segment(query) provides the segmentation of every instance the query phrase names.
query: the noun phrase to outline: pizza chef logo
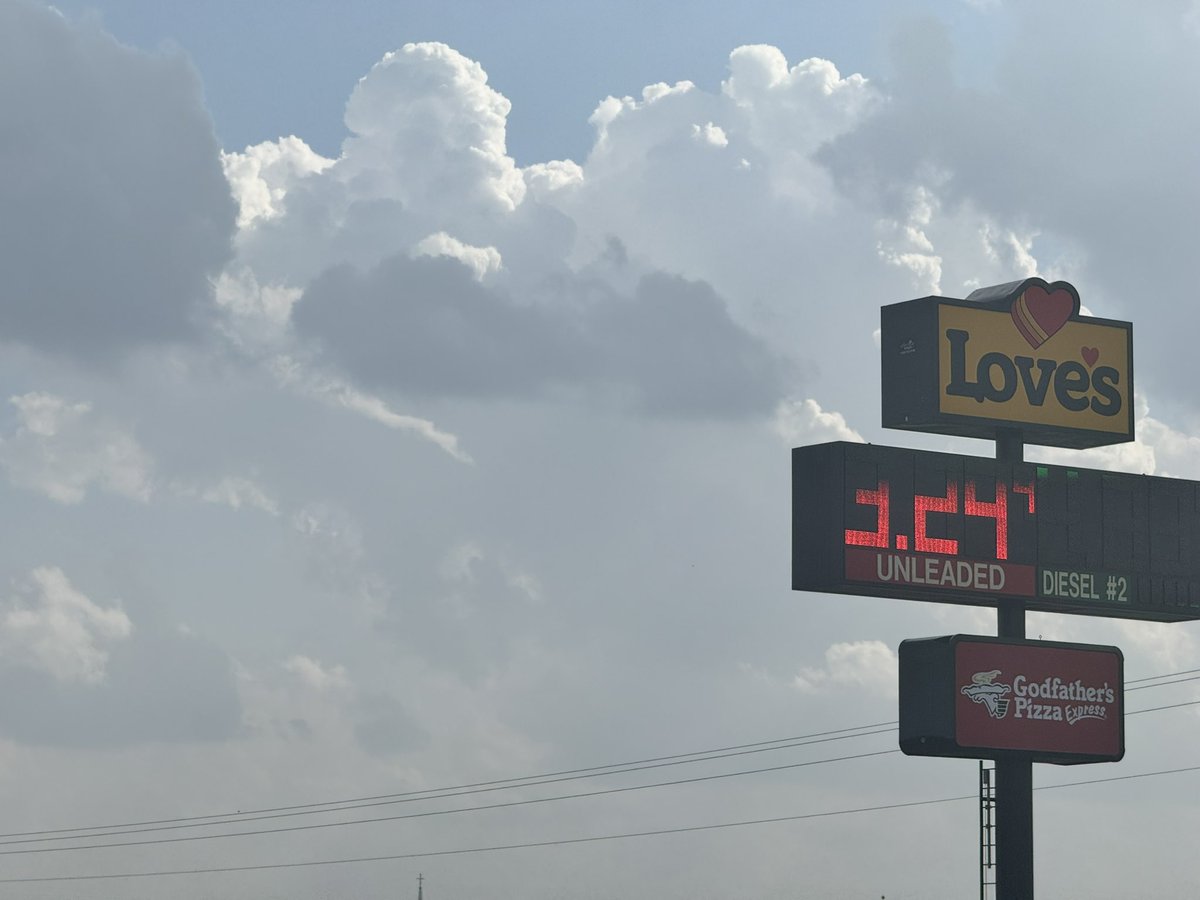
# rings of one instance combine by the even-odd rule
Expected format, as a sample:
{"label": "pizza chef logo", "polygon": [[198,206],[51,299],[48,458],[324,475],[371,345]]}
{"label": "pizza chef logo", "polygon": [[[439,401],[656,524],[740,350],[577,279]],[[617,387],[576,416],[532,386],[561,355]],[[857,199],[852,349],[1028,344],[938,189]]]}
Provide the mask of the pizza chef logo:
{"label": "pizza chef logo", "polygon": [[975,703],[984,705],[992,718],[1003,719],[1008,713],[1010,701],[1005,695],[1012,692],[1011,686],[1003,683],[995,683],[995,678],[1002,673],[1000,669],[974,673],[970,684],[961,688],[961,693],[965,695]]}

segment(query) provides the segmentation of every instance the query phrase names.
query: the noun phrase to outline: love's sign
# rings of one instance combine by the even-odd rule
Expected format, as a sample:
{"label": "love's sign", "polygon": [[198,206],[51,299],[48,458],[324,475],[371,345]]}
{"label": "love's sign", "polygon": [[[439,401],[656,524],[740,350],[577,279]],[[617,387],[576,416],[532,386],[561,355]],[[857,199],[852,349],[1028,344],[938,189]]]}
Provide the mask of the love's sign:
{"label": "love's sign", "polygon": [[883,423],[885,427],[994,439],[998,428],[1017,429],[1026,443],[1083,448],[1133,440],[1132,324],[1081,315],[1079,295],[1071,284],[1032,278],[975,291],[965,299],[929,297],[883,307],[881,332]]}

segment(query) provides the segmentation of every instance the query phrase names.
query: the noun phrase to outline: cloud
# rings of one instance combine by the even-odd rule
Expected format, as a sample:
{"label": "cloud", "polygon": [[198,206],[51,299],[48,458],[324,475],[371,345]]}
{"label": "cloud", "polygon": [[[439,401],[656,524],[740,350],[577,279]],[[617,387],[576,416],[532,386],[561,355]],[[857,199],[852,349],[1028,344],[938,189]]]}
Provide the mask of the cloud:
{"label": "cloud", "polygon": [[7,339],[87,361],[106,360],[146,343],[187,340],[196,334],[195,315],[210,293],[210,281],[231,254],[235,210],[221,167],[211,122],[203,106],[199,81],[186,61],[177,55],[148,55],[125,47],[92,26],[71,22],[52,10],[19,0],[0,4],[0,111],[7,133],[0,169],[0,204],[5,222],[0,240],[0,330]]}
{"label": "cloud", "polygon": [[455,259],[473,271],[477,280],[483,280],[484,276],[501,268],[503,260],[495,247],[473,247],[462,242],[443,232],[438,232],[425,238],[416,245],[413,256],[443,256]]}
{"label": "cloud", "polygon": [[111,422],[95,415],[89,403],[68,401],[50,393],[34,392],[9,398],[17,412],[20,423],[13,435],[0,441],[0,463],[13,485],[37,491],[60,503],[73,504],[82,501],[92,487],[140,501],[147,501],[153,493],[152,460],[135,439]]}
{"label": "cloud", "polygon": [[224,505],[236,510],[241,508],[256,509],[273,516],[281,514],[278,505],[260,486],[250,479],[228,475],[215,483],[195,492],[203,502]]}
{"label": "cloud", "polygon": [[0,655],[5,666],[23,666],[47,673],[60,682],[93,685],[105,680],[110,645],[128,638],[132,631],[132,622],[119,606],[102,607],[74,588],[61,569],[54,567],[41,567],[33,570],[17,596],[6,601],[0,614]]}
{"label": "cloud", "polygon": [[397,254],[365,274],[345,266],[329,270],[310,285],[295,308],[293,319],[299,333],[318,340],[325,355],[361,382],[376,387],[439,396],[526,397],[552,396],[556,390],[583,390],[601,398],[615,396],[623,404],[649,413],[739,415],[772,407],[783,389],[782,366],[765,345],[733,322],[719,297],[706,285],[661,274],[649,274],[639,280],[631,298],[594,286],[589,298],[582,282],[570,289],[574,296],[554,306],[521,304],[478,283],[466,266],[445,257],[411,259]]}
{"label": "cloud", "polygon": [[346,106],[345,123],[352,133],[342,149],[348,179],[362,179],[371,196],[392,198],[424,210],[442,208],[446,217],[464,209],[507,213],[521,203],[526,189],[522,175],[506,152],[506,119],[512,104],[489,86],[483,67],[441,43],[410,43],[384,56],[356,86]]}
{"label": "cloud", "polygon": [[360,746],[369,753],[378,756],[397,756],[424,746],[428,741],[428,735],[416,722],[404,704],[385,694],[377,692],[369,692],[360,700],[355,711],[354,735]]}
{"label": "cloud", "polygon": [[457,436],[438,428],[431,420],[395,412],[381,397],[359,390],[342,378],[308,370],[298,361],[289,357],[277,357],[271,361],[271,366],[281,383],[322,401],[354,412],[393,430],[412,432],[436,445],[458,461],[468,464],[474,463],[471,456],[461,448]]}
{"label": "cloud", "polygon": [[815,400],[808,398],[802,400],[783,400],[776,409],[773,427],[789,446],[796,446],[827,441],[839,441],[864,442],[862,436],[848,425],[841,413],[823,410]]}
{"label": "cloud", "polygon": [[138,590],[123,602],[99,603],[86,596],[58,566],[36,567],[0,605],[0,734],[24,744],[76,747],[121,747],[153,741],[185,742],[229,739],[241,728],[240,704],[228,657],[211,642],[187,629],[162,620],[160,603],[147,604]]}
{"label": "cloud", "polygon": [[835,643],[826,649],[824,667],[801,669],[794,679],[795,688],[807,693],[821,691],[827,687],[856,689],[884,696],[895,696],[897,692],[898,658],[888,645],[876,640]]}
{"label": "cloud", "polygon": [[1196,479],[1200,476],[1200,437],[1186,433],[1151,415],[1149,404],[1144,394],[1139,391],[1134,396],[1135,413],[1134,430],[1136,438],[1132,441],[1079,451],[1072,451],[1050,447],[1030,447],[1028,458],[1059,465],[1084,465],[1094,468],[1131,473]]}
{"label": "cloud", "polygon": [[239,207],[237,226],[242,229],[251,228],[257,221],[275,219],[284,212],[288,191],[295,181],[323,171],[336,163],[312,151],[302,140],[293,135],[271,142],[265,142],[248,147],[242,152],[221,152],[221,160],[223,169]]}
{"label": "cloud", "polygon": [[[1190,148],[1200,141],[1200,110],[1193,91],[1200,76],[1200,58],[1184,4],[1164,4],[1146,12],[1114,8],[1097,17],[1084,2],[1049,4],[1022,1],[1004,4],[1012,38],[1002,43],[996,61],[963,84],[956,79],[955,49],[946,26],[933,19],[914,19],[901,29],[893,45],[894,77],[886,82],[887,101],[821,148],[816,155],[844,193],[894,216],[914,190],[926,190],[951,217],[967,212],[991,221],[995,230],[1024,236],[1002,282],[1030,272],[1028,257],[1043,258],[1043,269],[1058,268],[1100,315],[1137,321],[1139,345],[1159,347],[1154,388],[1195,409],[1195,397],[1188,387],[1192,336],[1200,324],[1195,305],[1177,301],[1192,292],[1192,277],[1178,261],[1190,257],[1194,216],[1200,199]],[[945,266],[957,258],[950,247],[978,230],[970,227],[938,250]],[[947,286],[952,294],[963,277],[960,259]]]}
{"label": "cloud", "polygon": [[283,665],[284,669],[294,675],[307,685],[315,690],[322,692],[350,687],[351,683],[346,669],[343,665],[324,666],[319,662],[303,655],[297,654],[290,657]]}
{"label": "cloud", "polygon": [[21,743],[69,747],[125,747],[152,742],[186,743],[228,740],[242,731],[241,704],[229,658],[210,641],[184,632],[140,626],[132,636],[109,646],[104,681],[89,684],[59,682],[30,667],[15,667],[0,673],[0,733]]}

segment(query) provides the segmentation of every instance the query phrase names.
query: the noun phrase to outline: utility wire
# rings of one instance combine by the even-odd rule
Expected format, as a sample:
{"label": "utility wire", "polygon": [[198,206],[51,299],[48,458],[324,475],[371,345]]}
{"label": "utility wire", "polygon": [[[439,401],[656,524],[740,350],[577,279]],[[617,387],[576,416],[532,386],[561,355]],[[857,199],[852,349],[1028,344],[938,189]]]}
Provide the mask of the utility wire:
{"label": "utility wire", "polygon": [[1126,686],[1125,691],[1127,693],[1147,689],[1200,680],[1200,675],[1191,675],[1193,676],[1168,681],[1164,681],[1154,684],[1142,684],[1132,687]]}
{"label": "utility wire", "polygon": [[1161,706],[1148,708],[1126,712],[1125,715],[1130,716],[1149,712],[1173,709],[1182,707],[1200,705],[1200,700],[1196,700]]}
{"label": "utility wire", "polygon": [[[584,768],[446,787],[278,807],[255,809],[233,814],[217,814],[0,834],[0,846],[56,841],[65,841],[240,823],[353,810],[394,804],[446,798],[561,782],[773,751],[894,731],[897,722],[891,721],[770,740]],[[1126,691],[1130,691],[1200,680],[1200,668],[1126,680]],[[1196,705],[1200,700],[1129,712],[1125,715]],[[1186,675],[1194,676],[1171,681],[1161,680]]]}
{"label": "utility wire", "polygon": [[255,815],[253,810],[224,818],[210,816],[149,822],[38,832],[17,833],[0,837],[17,839],[0,840],[0,846],[81,839],[214,826],[337,812],[397,804],[441,799],[597,777],[728,758],[750,754],[808,746],[840,740],[893,732],[896,727],[881,727],[873,730],[837,735],[832,732],[817,733],[831,735],[808,740],[796,739],[792,742],[769,747],[750,745],[753,749],[726,752],[708,751],[709,755],[690,754],[693,758],[664,762],[596,767],[606,771],[578,770],[584,774],[569,774],[532,780],[538,776],[486,783],[481,787],[445,788],[383,796],[394,799],[378,799],[368,798],[368,802],[334,801],[325,808],[285,807],[279,812],[264,810],[262,815]]}
{"label": "utility wire", "polygon": [[[899,750],[891,749],[882,751],[788,764],[653,783],[475,806],[299,825],[239,831],[92,844],[0,850],[0,856],[117,848],[296,832],[351,825],[368,824],[517,807],[566,800],[581,799],[647,789],[705,782],[746,775],[767,773],[830,763],[895,754]],[[74,836],[79,839],[195,827],[188,824]],[[1129,715],[1199,704],[1200,700],[1128,712]],[[37,842],[22,840],[5,842],[5,846]]]}
{"label": "utility wire", "polygon": [[1182,675],[1190,675],[1200,673],[1200,668],[1185,670],[1154,676],[1148,676],[1136,679],[1127,679],[1125,685],[1137,684],[1149,681],[1154,681],[1165,678],[1171,678]]}
{"label": "utility wire", "polygon": [[647,789],[705,782],[746,775],[760,774],[899,753],[898,748],[860,754],[681,779],[671,781],[604,789],[592,791],[477,806],[418,812],[395,815],[243,831],[215,833],[85,845],[25,848],[0,851],[1,856],[119,848],[305,831],[350,825],[366,824],[476,812],[575,799],[588,798]]}
{"label": "utility wire", "polygon": [[[104,880],[272,870],[389,861],[571,845],[616,840],[705,831],[901,809],[979,799],[977,794],[966,795],[777,817],[671,828],[534,842],[364,857],[299,861],[301,862],[118,873],[0,878],[0,884]],[[1174,769],[1043,786],[1035,786],[1032,790],[1050,790],[1200,771],[1200,765]]]}

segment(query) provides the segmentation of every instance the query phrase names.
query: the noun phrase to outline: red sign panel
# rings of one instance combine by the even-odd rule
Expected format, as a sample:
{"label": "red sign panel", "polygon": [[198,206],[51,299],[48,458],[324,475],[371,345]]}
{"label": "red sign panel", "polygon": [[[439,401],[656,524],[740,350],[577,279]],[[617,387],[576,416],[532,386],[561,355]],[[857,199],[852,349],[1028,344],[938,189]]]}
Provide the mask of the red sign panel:
{"label": "red sign panel", "polygon": [[1116,651],[961,640],[955,646],[956,742],[962,747],[1112,756],[1119,759],[1122,754],[1122,659]]}
{"label": "red sign panel", "polygon": [[946,637],[904,641],[900,647],[900,747],[910,755],[992,758],[1010,753],[1028,754],[1036,761],[1068,764],[1120,760],[1124,753],[1123,656],[1115,647],[1036,641],[1011,641],[987,637],[955,635]]}

